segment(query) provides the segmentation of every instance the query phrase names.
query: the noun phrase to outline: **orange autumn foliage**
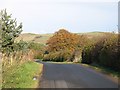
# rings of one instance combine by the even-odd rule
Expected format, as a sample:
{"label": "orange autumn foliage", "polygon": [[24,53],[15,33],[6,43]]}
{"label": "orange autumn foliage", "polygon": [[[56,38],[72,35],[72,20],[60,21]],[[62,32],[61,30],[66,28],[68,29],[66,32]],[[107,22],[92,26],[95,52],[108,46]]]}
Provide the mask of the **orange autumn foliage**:
{"label": "orange autumn foliage", "polygon": [[48,40],[46,44],[47,46],[46,45],[46,50],[48,53],[48,55],[45,55],[45,60],[47,56],[47,60],[51,60],[55,59],[56,62],[56,59],[62,58],[65,59],[60,61],[66,61],[64,60],[71,61],[72,61],[73,58],[74,60],[74,56],[73,53],[74,55],[76,51],[81,50],[81,49],[84,45],[86,41],[86,39],[83,35],[79,35],[77,34],[71,33],[64,29],[60,29],[59,31],[55,32],[53,36]]}
{"label": "orange autumn foliage", "polygon": [[75,50],[76,48],[80,46],[79,44],[80,40],[79,39],[79,35],[71,33],[64,29],[60,29],[57,33],[56,31],[54,35],[53,36],[53,37],[50,38],[47,42],[47,49],[50,53],[52,51],[53,52],[67,49],[71,51]]}

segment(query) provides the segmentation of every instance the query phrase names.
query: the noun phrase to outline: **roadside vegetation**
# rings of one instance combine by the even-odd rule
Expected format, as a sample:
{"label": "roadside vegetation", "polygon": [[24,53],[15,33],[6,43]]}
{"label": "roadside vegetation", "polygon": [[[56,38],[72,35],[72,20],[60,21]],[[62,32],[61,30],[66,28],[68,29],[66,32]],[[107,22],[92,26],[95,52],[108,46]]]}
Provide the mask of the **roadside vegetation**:
{"label": "roadside vegetation", "polygon": [[82,63],[88,63],[86,64],[96,63],[100,65],[106,66],[115,70],[120,70],[120,61],[118,49],[118,36],[117,34],[107,33],[104,37],[100,38],[99,39],[95,41],[93,45],[89,45],[84,48],[82,54]]}
{"label": "roadside vegetation", "polygon": [[47,45],[45,50],[46,50],[44,54],[43,60],[46,61],[64,62],[77,62],[87,64],[92,66],[93,67],[99,68],[103,71],[110,73],[112,73],[117,76],[119,76],[120,75],[119,70],[120,72],[120,54],[118,50],[119,50],[119,46],[118,34],[112,33],[103,33],[101,37],[101,35],[96,36],[92,36],[95,38],[90,37],[90,34],[88,37],[87,34],[77,34],[71,33],[64,29],[60,29],[57,33],[56,31],[51,38],[47,41],[46,45]]}
{"label": "roadside vegetation", "polygon": [[89,64],[82,63],[80,64],[86,67],[93,69],[104,74],[108,75],[117,79],[117,81],[120,76],[120,72],[113,69],[109,67],[101,65],[95,63]]}
{"label": "roadside vegetation", "polygon": [[[38,53],[40,53],[42,48],[43,48],[43,45],[35,43],[30,42],[26,42],[22,40],[21,40],[18,42],[15,41],[16,38],[21,34],[22,30],[22,23],[18,24],[16,20],[17,19],[12,19],[11,15],[8,15],[5,9],[0,12],[0,52],[2,59],[2,84],[2,88],[17,88],[28,87],[28,85],[34,85],[35,81],[33,79],[32,81],[34,75],[40,73],[40,69],[42,69],[42,65],[40,64],[35,63],[34,60],[37,57]],[[35,87],[30,87],[33,88]],[[38,51],[39,49],[39,52]]]}
{"label": "roadside vegetation", "polygon": [[[25,63],[18,66],[10,67],[9,70],[5,70],[3,74],[2,73],[3,79],[2,88],[37,88],[39,81],[38,81],[40,77],[39,75],[41,74],[42,69],[42,65],[38,63],[29,61],[30,62],[25,62]],[[36,79],[38,80],[34,80],[34,78]]]}
{"label": "roadside vegetation", "polygon": [[106,33],[105,35],[100,38],[92,39],[95,40],[92,44],[88,45],[85,47],[84,48],[82,52],[82,60],[81,62],[85,64],[89,64],[92,68],[97,69],[102,72],[108,74],[112,76],[119,77],[120,77],[120,58],[119,47],[119,43],[120,43],[118,38],[118,34],[110,33]]}

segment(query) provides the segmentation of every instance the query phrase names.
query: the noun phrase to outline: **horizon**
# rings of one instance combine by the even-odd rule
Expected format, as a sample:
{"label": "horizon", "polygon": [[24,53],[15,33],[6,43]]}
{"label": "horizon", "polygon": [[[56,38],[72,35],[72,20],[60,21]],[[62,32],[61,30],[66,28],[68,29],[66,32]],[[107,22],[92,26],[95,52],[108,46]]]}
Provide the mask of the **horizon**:
{"label": "horizon", "polygon": [[[108,32],[96,31],[92,31],[90,32],[75,32],[77,33],[73,32],[69,32],[71,33],[80,34],[84,34],[87,33],[85,34],[90,33],[114,33],[112,32]],[[53,34],[58,31],[60,30],[58,30],[53,33],[35,33],[25,32],[20,33],[22,34],[43,34],[41,35],[48,34]],[[118,34],[118,32],[113,32],[116,34]],[[68,29],[67,31],[69,31]]]}
{"label": "horizon", "polygon": [[[16,18],[19,24],[21,21],[23,24],[23,32],[21,33],[36,33],[40,34],[53,33],[57,31],[62,28],[74,33],[79,33],[96,32],[118,32],[118,26],[117,28],[118,22],[118,0],[111,0],[110,2],[107,0],[102,1],[98,0],[88,0],[90,1],[85,0],[85,2],[82,0],[70,0],[72,1],[64,0],[60,1],[60,0],[57,1],[53,0],[43,0],[37,1],[39,0],[32,0],[26,1],[22,0],[20,1],[10,0],[12,1],[4,0],[6,1],[1,1],[0,9],[7,9],[8,14],[12,14],[12,18]],[[22,8],[21,6],[22,4]]]}

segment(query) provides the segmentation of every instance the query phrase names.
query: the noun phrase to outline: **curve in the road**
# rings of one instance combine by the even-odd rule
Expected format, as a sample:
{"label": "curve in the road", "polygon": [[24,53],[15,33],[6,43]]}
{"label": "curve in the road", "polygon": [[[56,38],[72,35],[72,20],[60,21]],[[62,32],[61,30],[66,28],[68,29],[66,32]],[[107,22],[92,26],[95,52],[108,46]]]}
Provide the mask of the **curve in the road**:
{"label": "curve in the road", "polygon": [[44,62],[43,65],[44,63],[43,73],[42,77],[40,81],[40,87],[38,88],[118,88],[118,84],[114,82],[108,78],[104,75],[91,69],[85,67],[78,64],[64,64],[50,63]]}

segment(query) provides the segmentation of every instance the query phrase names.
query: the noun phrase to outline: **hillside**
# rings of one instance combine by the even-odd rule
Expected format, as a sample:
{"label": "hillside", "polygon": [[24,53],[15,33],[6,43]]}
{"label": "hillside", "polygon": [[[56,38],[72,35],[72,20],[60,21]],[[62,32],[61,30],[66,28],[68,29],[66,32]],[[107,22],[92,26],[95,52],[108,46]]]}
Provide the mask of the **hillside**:
{"label": "hillside", "polygon": [[[45,44],[48,39],[52,36],[54,35],[52,34],[40,34],[28,33],[24,33],[20,35],[16,40],[17,42],[21,40],[29,42],[32,41],[38,43]],[[86,33],[78,33],[76,34],[85,35],[89,38],[93,39],[94,38],[98,38],[103,36],[107,33],[103,32],[90,32]]]}
{"label": "hillside", "polygon": [[48,39],[53,35],[51,34],[39,34],[27,33],[23,33],[25,34],[21,34],[16,40],[17,42],[21,40],[29,42],[33,41],[34,42],[38,43],[45,44]]}

